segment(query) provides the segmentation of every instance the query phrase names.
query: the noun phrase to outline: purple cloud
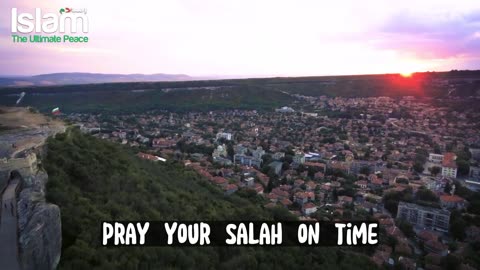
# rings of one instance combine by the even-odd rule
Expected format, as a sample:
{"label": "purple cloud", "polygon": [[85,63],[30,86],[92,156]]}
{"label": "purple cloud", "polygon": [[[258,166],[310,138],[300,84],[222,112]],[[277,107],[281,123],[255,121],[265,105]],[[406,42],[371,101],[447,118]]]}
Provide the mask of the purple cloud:
{"label": "purple cloud", "polygon": [[380,29],[380,38],[376,45],[381,48],[388,49],[393,49],[409,53],[421,58],[445,58],[462,56],[473,57],[480,56],[480,39],[479,35],[480,27],[480,10],[464,15],[460,15],[434,20],[429,20],[406,12],[395,15]]}

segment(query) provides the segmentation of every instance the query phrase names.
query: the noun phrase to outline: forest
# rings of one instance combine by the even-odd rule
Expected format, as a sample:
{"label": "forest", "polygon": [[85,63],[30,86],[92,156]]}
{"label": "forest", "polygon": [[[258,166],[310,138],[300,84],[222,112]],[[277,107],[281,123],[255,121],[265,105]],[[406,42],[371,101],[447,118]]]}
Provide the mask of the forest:
{"label": "forest", "polygon": [[227,196],[193,171],[174,161],[159,163],[137,159],[134,149],[101,140],[81,133],[78,129],[71,129],[48,140],[48,152],[42,163],[49,176],[46,191],[47,200],[59,206],[61,210],[62,222],[62,254],[59,269],[321,269],[377,269],[368,257],[368,251],[354,248],[298,247],[181,247],[136,247],[120,248],[102,247],[100,241],[102,221],[121,220],[188,220],[292,220],[296,218],[283,208],[264,209],[264,199],[254,193],[242,192]]}

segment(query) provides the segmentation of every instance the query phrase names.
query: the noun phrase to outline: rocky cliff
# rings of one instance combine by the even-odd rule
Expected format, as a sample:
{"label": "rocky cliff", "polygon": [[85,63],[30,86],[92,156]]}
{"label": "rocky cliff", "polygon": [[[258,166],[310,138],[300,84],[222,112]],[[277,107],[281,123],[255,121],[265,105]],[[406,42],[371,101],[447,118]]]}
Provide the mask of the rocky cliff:
{"label": "rocky cliff", "polygon": [[45,185],[48,178],[47,174],[43,171],[39,171],[36,175],[24,177],[24,181],[23,188],[19,195],[18,202],[18,215],[20,256],[22,265],[24,270],[48,270],[55,269],[60,261],[62,241],[61,234],[61,221],[60,210],[58,206],[45,202]]}
{"label": "rocky cliff", "polygon": [[[62,241],[61,219],[59,206],[45,202],[45,188],[48,177],[47,173],[41,169],[41,157],[45,149],[45,142],[47,138],[65,130],[63,122],[38,113],[31,109],[18,107],[0,107],[0,147],[0,189],[4,187],[11,172],[15,171],[20,174],[22,178],[20,191],[17,195],[18,239],[19,255],[23,270],[48,270],[55,269],[60,261]],[[0,270],[2,265],[0,261]]]}

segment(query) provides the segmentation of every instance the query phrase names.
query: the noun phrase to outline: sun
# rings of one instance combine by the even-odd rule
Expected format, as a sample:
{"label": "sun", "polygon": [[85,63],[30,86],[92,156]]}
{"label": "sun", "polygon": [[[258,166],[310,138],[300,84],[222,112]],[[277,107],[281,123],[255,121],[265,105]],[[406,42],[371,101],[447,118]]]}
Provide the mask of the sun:
{"label": "sun", "polygon": [[411,77],[413,72],[401,72],[400,75],[405,78],[407,78]]}

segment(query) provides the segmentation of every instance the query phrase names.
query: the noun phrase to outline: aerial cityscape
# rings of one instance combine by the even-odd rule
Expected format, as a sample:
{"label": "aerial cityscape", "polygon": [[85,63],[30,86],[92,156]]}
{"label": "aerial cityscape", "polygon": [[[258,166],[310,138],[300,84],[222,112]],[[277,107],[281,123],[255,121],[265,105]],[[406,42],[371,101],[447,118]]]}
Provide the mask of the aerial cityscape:
{"label": "aerial cityscape", "polygon": [[[334,256],[348,252],[365,267],[412,269],[475,269],[478,265],[476,253],[479,240],[480,188],[480,144],[478,94],[478,71],[451,71],[449,72],[356,76],[207,81],[131,83],[75,86],[76,91],[69,91],[71,86],[51,88],[3,88],[4,105],[17,104],[17,109],[2,108],[4,172],[10,168],[19,168],[20,173],[42,179],[48,178],[48,182],[33,181],[31,189],[46,188],[47,206],[52,203],[60,206],[63,231],[63,264],[74,268],[78,241],[95,241],[94,235],[74,236],[74,223],[97,220],[86,212],[70,216],[80,203],[111,218],[177,218],[186,220],[199,218],[226,219],[325,221],[354,220],[374,220],[380,224],[380,244],[368,249],[338,249]],[[39,162],[39,147],[46,143],[49,150]],[[263,258],[258,251],[251,255],[259,262]],[[158,259],[153,265],[175,264]],[[318,247],[316,252],[329,256],[329,252]],[[50,215],[59,216],[58,210],[49,209]],[[361,89],[353,93],[345,85]],[[219,267],[224,257],[211,267]],[[129,207],[137,210],[127,215]],[[157,251],[160,259],[164,256],[162,251]],[[25,228],[25,237],[32,233]],[[32,249],[27,242],[24,250]],[[37,257],[39,263],[48,263]],[[208,201],[207,208],[200,206]]]}
{"label": "aerial cityscape", "polygon": [[467,0],[344,1],[263,1],[177,0],[124,2],[83,0],[37,2],[22,0],[6,0],[0,3],[0,147],[0,270],[112,269],[139,270],[162,269],[297,269],[474,270],[480,267],[480,2]]}

